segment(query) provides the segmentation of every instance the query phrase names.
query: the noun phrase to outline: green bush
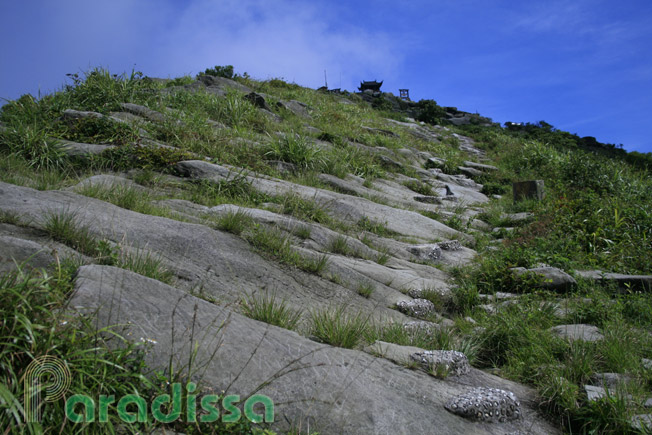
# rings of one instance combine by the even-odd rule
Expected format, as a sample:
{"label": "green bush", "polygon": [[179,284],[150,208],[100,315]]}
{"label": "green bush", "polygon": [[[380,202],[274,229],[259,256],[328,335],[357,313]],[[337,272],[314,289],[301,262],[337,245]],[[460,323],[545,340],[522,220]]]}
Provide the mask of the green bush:
{"label": "green bush", "polygon": [[207,68],[203,73],[199,73],[198,76],[204,75],[208,75],[217,77],[221,77],[230,79],[234,79],[234,67],[231,65],[226,65],[224,66],[216,66],[212,68]]}
{"label": "green bush", "polygon": [[419,112],[417,116],[417,120],[425,122],[434,125],[441,124],[442,120],[446,118],[446,112],[444,108],[440,106],[433,100],[429,100],[421,99],[417,104],[417,108]]}

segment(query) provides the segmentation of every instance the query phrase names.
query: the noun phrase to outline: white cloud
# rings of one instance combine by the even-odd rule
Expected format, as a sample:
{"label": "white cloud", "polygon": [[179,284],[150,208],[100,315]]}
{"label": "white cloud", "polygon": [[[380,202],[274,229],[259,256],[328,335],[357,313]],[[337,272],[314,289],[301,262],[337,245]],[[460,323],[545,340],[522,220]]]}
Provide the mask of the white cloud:
{"label": "white cloud", "polygon": [[333,29],[331,23],[336,22],[336,12],[308,4],[285,0],[266,2],[255,0],[235,1],[231,0],[221,1],[200,0],[194,2],[176,18],[158,52],[160,70],[169,70],[171,65],[196,72],[215,65],[233,64],[238,72],[247,72],[257,78],[281,77],[304,85],[317,87],[323,84],[324,69],[328,70],[330,87],[339,87],[339,75],[342,74],[342,87],[351,88],[361,79],[386,78],[396,75],[397,66],[402,60],[395,41],[384,33],[351,27]]}

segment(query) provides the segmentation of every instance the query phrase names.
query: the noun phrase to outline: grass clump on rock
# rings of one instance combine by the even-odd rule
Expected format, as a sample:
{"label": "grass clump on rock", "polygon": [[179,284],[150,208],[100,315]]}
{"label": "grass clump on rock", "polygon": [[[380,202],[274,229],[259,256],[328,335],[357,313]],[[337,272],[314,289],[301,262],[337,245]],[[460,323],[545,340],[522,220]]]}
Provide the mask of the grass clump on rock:
{"label": "grass clump on rock", "polygon": [[273,325],[292,330],[295,330],[301,317],[301,312],[291,309],[285,300],[278,300],[274,294],[265,293],[260,295],[252,294],[242,299],[242,308],[245,315],[253,319],[258,320]]}
{"label": "grass clump on rock", "polygon": [[310,332],[317,340],[331,345],[350,349],[356,347],[362,339],[369,325],[368,318],[361,311],[356,314],[347,313],[342,305],[334,309],[326,309],[313,311],[311,314],[311,325]]}

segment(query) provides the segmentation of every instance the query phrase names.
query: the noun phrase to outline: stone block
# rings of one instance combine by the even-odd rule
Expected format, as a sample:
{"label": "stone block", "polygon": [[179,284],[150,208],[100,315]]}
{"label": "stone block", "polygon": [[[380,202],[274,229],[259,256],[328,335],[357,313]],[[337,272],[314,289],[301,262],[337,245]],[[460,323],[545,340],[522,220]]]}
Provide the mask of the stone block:
{"label": "stone block", "polygon": [[515,202],[525,199],[535,199],[541,201],[544,197],[544,180],[529,180],[531,181],[513,182],[513,197]]}

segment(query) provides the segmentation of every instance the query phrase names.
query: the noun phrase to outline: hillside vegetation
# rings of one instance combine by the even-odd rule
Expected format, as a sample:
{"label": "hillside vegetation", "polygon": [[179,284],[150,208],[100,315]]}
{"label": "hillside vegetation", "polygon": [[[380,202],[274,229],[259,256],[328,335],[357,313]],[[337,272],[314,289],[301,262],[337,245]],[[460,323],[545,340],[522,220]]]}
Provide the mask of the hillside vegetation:
{"label": "hillside vegetation", "polygon": [[[371,102],[357,94],[316,91],[279,79],[261,81],[233,74],[233,67],[214,67],[194,78],[151,79],[138,72],[118,76],[100,68],[70,78],[70,85],[38,99],[28,94],[1,107],[0,115],[0,246],[0,426],[10,433],[146,433],[162,428],[184,433],[424,433],[444,427],[451,433],[638,433],[652,430],[652,277],[652,154],[632,153],[558,130],[545,122],[507,127],[477,122],[456,126],[446,122],[446,111],[431,100],[408,106],[386,94]],[[74,423],[66,418],[63,400],[44,404],[40,423],[27,422],[23,395],[28,364],[45,354],[64,360],[73,375],[69,391],[90,396],[137,394],[148,400],[170,391],[171,383],[195,381],[201,394],[266,394],[277,403],[274,423],[239,421],[161,423],[152,419],[126,424],[110,404],[108,423]],[[473,387],[490,387],[515,392],[523,411],[491,423],[493,417],[465,418],[450,410],[450,401]],[[414,358],[423,351],[459,351],[472,367],[458,371],[453,365]],[[513,201],[513,181],[544,180],[545,198]],[[536,271],[554,269],[564,274],[562,285]],[[594,399],[586,385],[605,389]],[[413,109],[425,123],[405,116]],[[580,338],[567,331],[581,324]],[[611,280],[605,273],[628,275]],[[115,295],[107,302],[108,284]]]}

